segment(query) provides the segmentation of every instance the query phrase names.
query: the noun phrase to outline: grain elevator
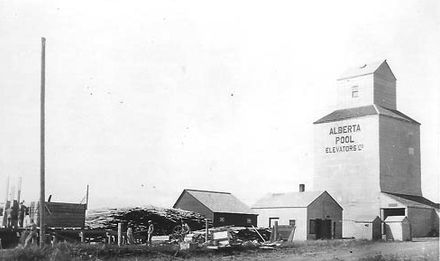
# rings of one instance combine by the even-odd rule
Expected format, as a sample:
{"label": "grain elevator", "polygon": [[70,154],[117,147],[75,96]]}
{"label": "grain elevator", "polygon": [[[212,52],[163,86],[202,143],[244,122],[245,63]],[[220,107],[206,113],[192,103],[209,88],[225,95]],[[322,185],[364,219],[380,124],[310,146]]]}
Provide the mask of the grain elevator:
{"label": "grain elevator", "polygon": [[420,123],[397,110],[396,99],[396,79],[386,60],[348,69],[337,81],[338,102],[336,110],[314,122],[314,190],[327,190],[344,209],[343,220],[343,237],[357,237],[356,221],[364,216],[378,216],[383,220],[389,216],[407,216],[411,224],[413,236],[426,236],[438,230],[438,205],[423,197],[421,186]]}

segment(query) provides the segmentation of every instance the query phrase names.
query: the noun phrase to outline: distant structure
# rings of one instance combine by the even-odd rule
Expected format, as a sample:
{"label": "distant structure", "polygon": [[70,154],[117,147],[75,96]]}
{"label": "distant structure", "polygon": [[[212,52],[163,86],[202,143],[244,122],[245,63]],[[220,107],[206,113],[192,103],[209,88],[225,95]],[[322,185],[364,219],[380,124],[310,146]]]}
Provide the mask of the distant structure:
{"label": "distant structure", "polygon": [[199,190],[185,189],[181,194],[172,208],[177,208],[191,211],[199,213],[206,217],[208,219],[212,221],[214,227],[231,225],[238,226],[257,226],[257,214],[252,211],[249,207],[234,196],[228,192],[223,192]]}
{"label": "distant structure", "polygon": [[349,237],[357,235],[357,223],[362,216],[379,216],[383,221],[389,216],[407,216],[411,226],[413,236],[426,236],[434,230],[438,231],[438,205],[423,197],[421,187],[420,138],[420,123],[397,110],[396,99],[396,79],[386,60],[347,70],[337,81],[338,95],[338,109],[314,122],[315,136],[314,157],[315,161],[314,182],[314,190],[326,190],[344,207],[343,228],[343,237]]}
{"label": "distant structure", "polygon": [[327,239],[338,238],[342,238],[342,216],[343,208],[325,191],[312,191],[306,192],[302,183],[299,192],[277,193],[271,193],[258,200],[251,208],[258,214],[258,225],[265,227],[273,227],[275,220],[280,225],[287,225],[295,227],[294,240]]}

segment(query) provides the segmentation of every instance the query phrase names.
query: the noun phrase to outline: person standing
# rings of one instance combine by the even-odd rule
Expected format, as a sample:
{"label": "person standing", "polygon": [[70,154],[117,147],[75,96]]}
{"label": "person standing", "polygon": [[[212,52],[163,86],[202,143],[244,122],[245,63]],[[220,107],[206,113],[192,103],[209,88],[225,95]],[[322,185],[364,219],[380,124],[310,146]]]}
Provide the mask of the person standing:
{"label": "person standing", "polygon": [[25,213],[23,221],[23,227],[25,228],[31,225],[31,219],[29,213],[29,208],[25,208]]}
{"label": "person standing", "polygon": [[18,226],[18,219],[19,205],[17,200],[14,200],[13,202],[11,215],[12,221],[11,219],[12,225],[12,226],[15,230]]}
{"label": "person standing", "polygon": [[6,226],[7,228],[11,228],[12,226],[12,213],[13,211],[11,207],[10,207],[5,210],[6,220]]}
{"label": "person standing", "polygon": [[127,243],[131,245],[134,244],[135,244],[135,240],[133,232],[133,225],[131,224],[128,225],[127,234]]}
{"label": "person standing", "polygon": [[151,220],[149,220],[148,223],[149,224],[147,234],[148,232],[147,239],[147,245],[150,246],[152,245],[152,236],[154,232],[154,226]]}
{"label": "person standing", "polygon": [[32,223],[30,229],[30,231],[28,235],[25,240],[24,247],[28,246],[30,244],[28,243],[34,244],[36,240],[38,235],[37,232],[37,225],[34,223]]}
{"label": "person standing", "polygon": [[182,221],[181,230],[181,241],[183,242],[185,239],[186,235],[190,234],[191,232],[191,230],[189,226],[186,222]]}
{"label": "person standing", "polygon": [[24,219],[26,212],[26,208],[24,204],[24,202],[23,200],[20,204],[18,211],[18,221],[19,227],[24,227],[23,224]]}

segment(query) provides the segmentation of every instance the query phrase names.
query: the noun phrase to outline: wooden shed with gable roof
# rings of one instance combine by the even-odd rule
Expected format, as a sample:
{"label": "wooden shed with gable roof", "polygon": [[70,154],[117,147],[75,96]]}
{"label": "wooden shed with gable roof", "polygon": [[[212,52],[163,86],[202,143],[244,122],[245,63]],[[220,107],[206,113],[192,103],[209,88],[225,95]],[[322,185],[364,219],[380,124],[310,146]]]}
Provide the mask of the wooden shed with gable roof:
{"label": "wooden shed with gable roof", "polygon": [[257,214],[246,205],[229,192],[208,191],[204,190],[184,189],[172,208],[177,208],[191,211],[199,213],[206,217],[208,219],[212,221],[214,227],[225,226],[257,226]]}
{"label": "wooden shed with gable roof", "polygon": [[296,228],[293,240],[323,239],[338,238],[342,238],[342,207],[332,198],[328,192],[324,191],[311,191],[307,192],[271,193],[258,200],[251,208],[259,214],[258,219],[259,226],[268,227],[273,226],[275,221],[280,225],[288,225],[297,227]]}

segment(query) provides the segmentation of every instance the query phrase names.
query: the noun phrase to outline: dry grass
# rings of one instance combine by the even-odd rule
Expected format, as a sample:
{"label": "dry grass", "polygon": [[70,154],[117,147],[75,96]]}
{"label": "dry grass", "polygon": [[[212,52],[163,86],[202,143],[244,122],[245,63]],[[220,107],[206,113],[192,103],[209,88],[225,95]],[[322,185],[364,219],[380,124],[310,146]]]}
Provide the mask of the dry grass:
{"label": "dry grass", "polygon": [[[215,250],[199,249],[188,251],[178,251],[178,245],[159,245],[152,247],[148,247],[140,245],[118,247],[114,245],[100,245],[61,243],[53,247],[46,247],[42,249],[37,247],[19,248],[4,250],[0,250],[0,260],[60,260],[64,261],[91,260],[122,260],[126,261],[149,260],[194,260],[223,260],[227,259],[240,260],[268,260],[272,259],[281,260],[347,260],[374,261],[387,261],[428,260],[438,260],[438,257],[431,258],[439,254],[437,249],[431,247],[439,241],[430,242],[430,252],[423,253],[418,250],[420,245],[414,242],[402,243],[378,242],[355,240],[319,240],[315,241],[306,241],[290,243],[286,243],[274,250],[262,250],[255,247],[238,247]],[[414,252],[399,253],[403,249],[413,248]],[[383,249],[393,249],[397,251],[383,251]]]}
{"label": "dry grass", "polygon": [[113,245],[98,245],[82,244],[60,243],[53,247],[48,246],[43,248],[33,246],[25,248],[17,247],[18,248],[0,251],[0,260],[58,260],[62,261],[91,260],[110,260],[133,256],[149,258],[157,258],[163,256],[167,256],[172,257],[177,250],[177,247],[169,246],[159,246],[150,248],[145,246],[124,246],[120,247]]}

